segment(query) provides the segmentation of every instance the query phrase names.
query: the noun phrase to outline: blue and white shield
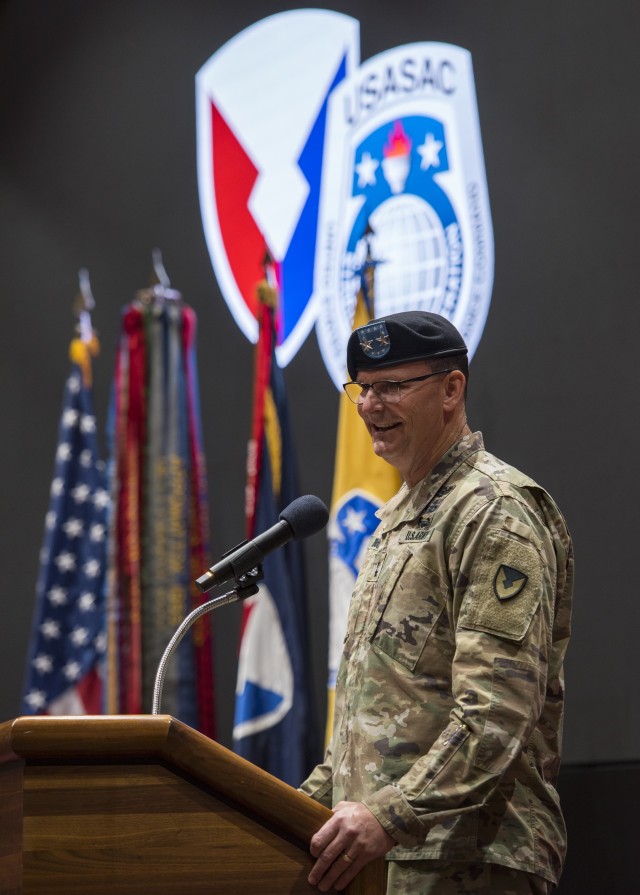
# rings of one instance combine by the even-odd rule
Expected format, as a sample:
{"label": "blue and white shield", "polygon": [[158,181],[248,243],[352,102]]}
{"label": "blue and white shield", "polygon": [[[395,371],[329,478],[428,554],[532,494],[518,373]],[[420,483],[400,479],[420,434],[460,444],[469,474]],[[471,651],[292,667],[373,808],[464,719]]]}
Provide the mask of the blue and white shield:
{"label": "blue and white shield", "polygon": [[[462,48],[440,43],[415,43],[384,52],[366,62],[334,90],[329,105],[316,261],[317,333],[324,361],[337,387],[344,381],[346,344],[352,329],[357,294],[363,286],[374,317],[417,308],[445,315],[463,334],[471,356],[479,341],[488,310],[493,282],[493,236],[470,53]],[[366,272],[373,267],[373,297],[367,294]]]}

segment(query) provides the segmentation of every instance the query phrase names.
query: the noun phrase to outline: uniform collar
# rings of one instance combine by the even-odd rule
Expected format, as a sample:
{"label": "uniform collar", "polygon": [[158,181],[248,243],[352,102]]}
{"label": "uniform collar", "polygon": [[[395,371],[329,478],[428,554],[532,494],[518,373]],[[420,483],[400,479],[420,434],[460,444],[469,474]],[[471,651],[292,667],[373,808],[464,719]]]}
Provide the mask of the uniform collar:
{"label": "uniform collar", "polygon": [[399,511],[404,519],[411,519],[420,515],[442,487],[447,480],[462,464],[471,455],[485,449],[481,432],[473,432],[458,439],[441,458],[424,478],[411,488],[403,484],[397,494],[375,513],[383,524]]}

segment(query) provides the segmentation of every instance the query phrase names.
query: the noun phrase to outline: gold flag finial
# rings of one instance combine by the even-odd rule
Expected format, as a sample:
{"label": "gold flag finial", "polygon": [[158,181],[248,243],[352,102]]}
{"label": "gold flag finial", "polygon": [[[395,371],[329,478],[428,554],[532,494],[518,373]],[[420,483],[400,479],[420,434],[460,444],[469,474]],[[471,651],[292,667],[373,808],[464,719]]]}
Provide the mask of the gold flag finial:
{"label": "gold flag finial", "polygon": [[278,305],[278,291],[273,259],[267,248],[263,261],[264,279],[257,284],[256,289],[257,296],[260,303],[267,306],[275,311]]}
{"label": "gold flag finial", "polygon": [[73,304],[73,311],[77,318],[76,335],[71,341],[69,351],[70,360],[80,367],[85,387],[90,387],[92,383],[92,370],[91,359],[99,354],[99,344],[97,335],[92,326],[91,312],[95,307],[95,301],[92,293],[88,271],[85,267],[78,272],[79,288]]}

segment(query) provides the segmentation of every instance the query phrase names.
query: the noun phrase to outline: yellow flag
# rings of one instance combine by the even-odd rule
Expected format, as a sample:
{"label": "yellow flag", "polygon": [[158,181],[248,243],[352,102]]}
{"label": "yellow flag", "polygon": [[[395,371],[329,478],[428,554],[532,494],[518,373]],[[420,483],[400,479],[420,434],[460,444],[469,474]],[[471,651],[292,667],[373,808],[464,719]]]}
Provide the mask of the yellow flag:
{"label": "yellow flag", "polygon": [[[397,470],[373,453],[370,436],[353,403],[343,393],[340,400],[333,490],[328,532],[330,547],[329,570],[330,625],[329,638],[329,671],[326,739],[328,743],[333,727],[335,684],[346,627],[348,608],[356,577],[370,537],[377,526],[376,510],[394,495],[400,487],[401,479]],[[358,299],[354,321],[354,329],[367,324],[370,318],[361,294]]]}

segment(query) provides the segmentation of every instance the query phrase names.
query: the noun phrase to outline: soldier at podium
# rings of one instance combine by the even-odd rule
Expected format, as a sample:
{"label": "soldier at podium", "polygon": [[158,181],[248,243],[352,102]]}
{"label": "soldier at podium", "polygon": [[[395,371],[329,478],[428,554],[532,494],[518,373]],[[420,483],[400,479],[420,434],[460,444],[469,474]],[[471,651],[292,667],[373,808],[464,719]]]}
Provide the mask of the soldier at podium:
{"label": "soldier at podium", "polygon": [[388,893],[395,895],[456,895],[464,893],[547,895],[557,883],[566,851],[566,832],[555,784],[559,768],[563,711],[563,662],[569,638],[573,572],[572,544],[563,517],[550,495],[530,478],[485,451],[480,432],[472,432],[466,421],[467,348],[459,332],[442,316],[424,312],[403,312],[380,318],[354,331],[348,343],[347,366],[352,381],[344,385],[371,437],[374,451],[398,469],[405,483],[379,512],[380,524],[370,540],[352,598],[337,685],[333,737],[324,759],[301,786],[301,791],[333,809],[333,817],[313,837],[310,850],[316,861],[308,880],[320,890],[343,889],[368,861],[385,854],[388,860]]}

